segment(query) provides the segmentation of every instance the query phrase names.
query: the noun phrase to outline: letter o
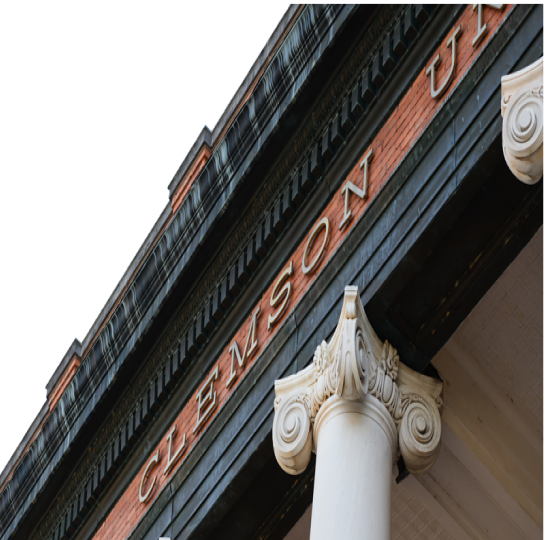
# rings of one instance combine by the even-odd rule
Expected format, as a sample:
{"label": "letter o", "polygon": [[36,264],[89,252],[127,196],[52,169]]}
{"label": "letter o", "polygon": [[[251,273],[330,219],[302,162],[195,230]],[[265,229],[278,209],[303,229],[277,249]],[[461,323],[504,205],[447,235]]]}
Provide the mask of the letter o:
{"label": "letter o", "polygon": [[141,503],[145,503],[151,494],[155,484],[157,477],[158,476],[154,476],[152,483],[146,494],[143,495],[142,492],[143,486],[149,471],[154,465],[158,463],[159,459],[159,448],[155,455],[151,458],[146,467],[143,474],[140,485],[139,490],[139,499]]}
{"label": "letter o", "polygon": [[[313,270],[320,260],[322,256],[328,241],[330,226],[328,218],[326,217],[319,221],[311,233],[306,245],[303,256],[302,263],[302,269],[304,274],[307,274]],[[319,252],[311,263],[307,266],[306,262],[310,248],[313,242],[318,235],[322,227],[326,228],[323,242]]]}

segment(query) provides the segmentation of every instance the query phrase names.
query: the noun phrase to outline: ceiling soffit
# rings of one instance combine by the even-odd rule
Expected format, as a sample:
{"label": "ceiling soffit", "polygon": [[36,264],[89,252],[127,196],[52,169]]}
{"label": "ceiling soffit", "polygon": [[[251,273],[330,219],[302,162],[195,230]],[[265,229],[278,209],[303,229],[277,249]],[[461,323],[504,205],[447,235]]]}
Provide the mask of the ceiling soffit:
{"label": "ceiling soffit", "polygon": [[487,374],[539,434],[543,434],[543,227],[539,231],[488,292],[451,338],[463,348]]}

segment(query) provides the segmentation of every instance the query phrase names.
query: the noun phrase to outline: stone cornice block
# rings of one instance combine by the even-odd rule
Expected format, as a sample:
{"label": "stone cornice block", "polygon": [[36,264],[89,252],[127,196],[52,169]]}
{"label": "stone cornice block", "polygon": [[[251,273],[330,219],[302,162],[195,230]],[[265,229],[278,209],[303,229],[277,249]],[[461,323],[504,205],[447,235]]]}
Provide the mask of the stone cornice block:
{"label": "stone cornice block", "polygon": [[201,128],[201,130],[195,139],[188,152],[178,167],[167,187],[167,191],[169,192],[169,200],[173,200],[177,192],[196,160],[204,150],[209,150],[209,156],[212,149],[212,132],[209,127],[206,125]]}
{"label": "stone cornice block", "polygon": [[46,394],[49,399],[54,392],[56,388],[70,366],[74,357],[81,358],[82,354],[82,342],[77,338],[74,339],[64,354],[62,359],[57,366],[45,386]]}

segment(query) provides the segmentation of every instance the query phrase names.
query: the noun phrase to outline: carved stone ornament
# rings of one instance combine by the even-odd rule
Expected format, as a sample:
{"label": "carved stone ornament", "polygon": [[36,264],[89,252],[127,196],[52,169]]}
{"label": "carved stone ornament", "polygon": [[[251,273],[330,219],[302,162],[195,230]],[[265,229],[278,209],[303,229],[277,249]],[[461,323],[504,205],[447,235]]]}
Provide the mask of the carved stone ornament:
{"label": "carved stone ornament", "polygon": [[543,59],[541,58],[521,71],[502,77],[501,82],[502,91],[501,112],[503,119],[502,142],[505,159],[510,169],[517,178],[523,182],[531,185],[537,183],[543,175]]}
{"label": "carved stone ornament", "polygon": [[439,452],[441,431],[442,382],[414,371],[400,362],[397,352],[388,341],[381,342],[370,325],[360,300],[357,287],[349,286],[345,288],[345,295],[340,320],[330,343],[323,342],[316,350],[312,365],[289,377],[275,382],[275,415],[273,429],[273,441],[275,454],[279,465],[289,474],[300,474],[309,462],[312,450],[316,452],[317,427],[315,421],[320,409],[329,399],[353,401],[369,401],[372,396],[383,406],[395,423],[398,435],[398,449],[409,471],[413,473],[423,472],[433,464]]}

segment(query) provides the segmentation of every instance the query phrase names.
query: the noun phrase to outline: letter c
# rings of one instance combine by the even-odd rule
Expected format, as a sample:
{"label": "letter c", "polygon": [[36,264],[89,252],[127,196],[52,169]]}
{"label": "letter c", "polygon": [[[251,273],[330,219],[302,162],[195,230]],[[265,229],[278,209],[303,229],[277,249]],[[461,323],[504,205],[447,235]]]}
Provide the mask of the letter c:
{"label": "letter c", "polygon": [[143,474],[140,485],[139,492],[139,499],[141,503],[145,503],[150,496],[154,487],[157,478],[155,475],[151,485],[147,492],[143,495],[142,492],[143,486],[149,472],[159,461],[159,448],[155,455],[151,458],[146,467]]}

